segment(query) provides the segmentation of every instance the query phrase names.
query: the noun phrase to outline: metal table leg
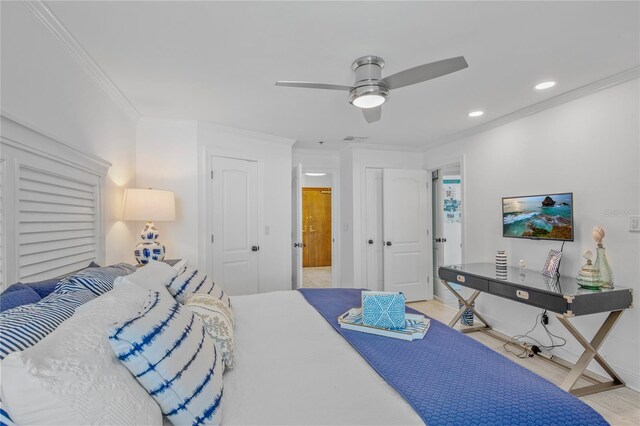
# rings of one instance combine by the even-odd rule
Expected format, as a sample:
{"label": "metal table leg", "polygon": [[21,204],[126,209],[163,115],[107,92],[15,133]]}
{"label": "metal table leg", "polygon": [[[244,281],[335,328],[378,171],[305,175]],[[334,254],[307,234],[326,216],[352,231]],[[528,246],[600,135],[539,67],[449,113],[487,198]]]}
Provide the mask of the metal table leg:
{"label": "metal table leg", "polygon": [[474,292],[468,300],[461,295],[445,280],[440,280],[443,284],[458,300],[463,305],[450,322],[449,326],[453,328],[456,323],[467,309],[471,310],[474,315],[485,325],[477,327],[470,327],[460,330],[464,332],[474,331],[480,329],[490,329],[491,327],[488,321],[478,313],[472,305],[481,292],[477,290]]}
{"label": "metal table leg", "polygon": [[[589,341],[569,322],[568,318],[562,315],[557,315],[557,318],[584,348],[584,350],[578,361],[574,364],[569,373],[560,386],[564,390],[578,396],[582,396],[602,391],[608,389],[624,386],[624,382],[598,352],[598,350],[624,311],[622,310],[611,312],[600,327],[591,341]],[[612,380],[583,387],[576,389],[572,389],[578,380],[582,375],[592,360],[594,360],[605,370]]]}

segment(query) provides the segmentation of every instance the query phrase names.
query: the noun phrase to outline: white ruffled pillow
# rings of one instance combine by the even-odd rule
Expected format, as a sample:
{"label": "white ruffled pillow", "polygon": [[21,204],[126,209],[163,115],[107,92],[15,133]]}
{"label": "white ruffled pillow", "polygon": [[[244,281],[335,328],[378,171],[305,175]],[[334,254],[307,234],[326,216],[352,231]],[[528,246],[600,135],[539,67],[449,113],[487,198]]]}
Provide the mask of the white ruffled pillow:
{"label": "white ruffled pillow", "polygon": [[215,284],[210,277],[195,268],[187,266],[172,280],[167,287],[169,291],[179,303],[184,303],[184,299],[189,293],[204,294],[211,294],[224,302],[229,308],[231,305],[228,297],[220,286]]}
{"label": "white ruffled pillow", "polygon": [[105,330],[108,324],[128,318],[139,310],[148,298],[149,290],[131,285],[116,288],[78,308],[74,315],[36,345],[21,352],[15,352],[2,361],[2,403],[17,424],[65,425],[102,424],[107,425],[162,425],[162,415],[159,407],[124,366],[113,355]]}
{"label": "white ruffled pillow", "polygon": [[184,307],[194,313],[200,320],[209,334],[220,349],[222,353],[222,358],[227,368],[234,368],[234,320],[232,310],[215,296],[207,294],[197,294],[191,293],[185,297],[184,303]]}
{"label": "white ruffled pillow", "polygon": [[113,285],[118,286],[128,283],[132,283],[149,290],[154,291],[159,291],[159,289],[164,289],[179,273],[171,266],[163,262],[151,260],[144,266],[140,267],[132,274],[124,276]]}
{"label": "white ruffled pillow", "polygon": [[161,407],[162,411],[174,425],[199,424],[220,424],[222,418],[223,364],[221,357],[213,341],[195,315],[176,302],[164,288],[159,292],[153,292],[145,306],[139,314],[107,327],[112,348],[117,356]]}
{"label": "white ruffled pillow", "polygon": [[188,266],[188,260],[184,259],[183,259],[174,264],[173,267],[178,273],[184,271],[182,270]]}

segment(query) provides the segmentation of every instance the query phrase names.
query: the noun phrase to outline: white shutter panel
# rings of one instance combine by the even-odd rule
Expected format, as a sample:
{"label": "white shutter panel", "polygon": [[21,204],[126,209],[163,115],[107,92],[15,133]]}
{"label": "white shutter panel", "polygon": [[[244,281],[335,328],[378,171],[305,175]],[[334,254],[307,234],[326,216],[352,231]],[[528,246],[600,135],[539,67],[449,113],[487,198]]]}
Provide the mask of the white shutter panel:
{"label": "white shutter panel", "polygon": [[2,116],[0,157],[2,162],[0,188],[0,277],[4,286],[17,281],[29,282],[52,278],[87,266],[91,261],[104,262],[105,245],[102,197],[105,177],[110,164],[96,157],[88,155],[6,118]]}
{"label": "white shutter panel", "polygon": [[96,187],[85,182],[28,167],[20,166],[18,176],[18,237],[19,281],[35,281],[62,274],[86,267],[89,262],[96,259],[97,243]]}

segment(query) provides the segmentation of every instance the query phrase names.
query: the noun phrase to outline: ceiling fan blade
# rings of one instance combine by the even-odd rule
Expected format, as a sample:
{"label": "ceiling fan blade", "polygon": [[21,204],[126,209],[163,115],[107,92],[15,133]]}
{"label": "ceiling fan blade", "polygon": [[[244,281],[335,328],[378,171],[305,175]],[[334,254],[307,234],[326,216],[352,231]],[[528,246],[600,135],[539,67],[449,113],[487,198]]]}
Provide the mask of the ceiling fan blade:
{"label": "ceiling fan blade", "polygon": [[393,74],[387,77],[382,80],[389,89],[395,89],[419,83],[425,81],[443,76],[463,69],[469,67],[464,57],[460,56],[426,64]]}
{"label": "ceiling fan blade", "polygon": [[379,106],[378,107],[362,109],[364,117],[368,123],[372,123],[380,120],[381,116],[382,108],[383,107]]}
{"label": "ceiling fan blade", "polygon": [[334,90],[349,91],[353,88],[350,86],[333,84],[323,83],[310,82],[296,81],[278,81],[274,84],[277,86],[303,88],[321,89]]}

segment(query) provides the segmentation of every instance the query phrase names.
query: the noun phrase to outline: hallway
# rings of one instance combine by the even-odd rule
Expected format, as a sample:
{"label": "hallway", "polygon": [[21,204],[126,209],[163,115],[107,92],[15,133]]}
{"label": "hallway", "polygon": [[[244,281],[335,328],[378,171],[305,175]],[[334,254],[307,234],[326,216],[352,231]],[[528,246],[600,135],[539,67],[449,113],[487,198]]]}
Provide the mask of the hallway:
{"label": "hallway", "polygon": [[303,288],[330,288],[332,285],[332,270],[331,266],[326,266],[324,267],[307,267],[303,268]]}

